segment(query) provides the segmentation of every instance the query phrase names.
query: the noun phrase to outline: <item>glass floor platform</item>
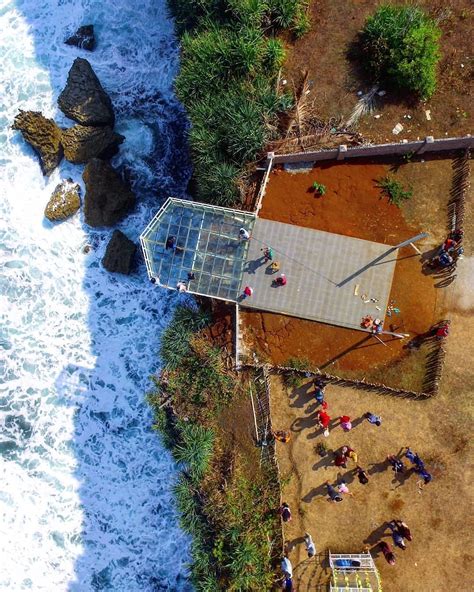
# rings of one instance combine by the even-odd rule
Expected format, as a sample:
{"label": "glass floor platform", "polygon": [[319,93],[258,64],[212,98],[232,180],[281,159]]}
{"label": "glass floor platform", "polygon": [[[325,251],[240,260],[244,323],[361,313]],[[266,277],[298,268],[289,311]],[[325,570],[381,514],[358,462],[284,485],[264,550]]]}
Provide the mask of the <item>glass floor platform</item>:
{"label": "glass floor platform", "polygon": [[175,289],[180,282],[184,283],[188,292],[222,299],[236,301],[239,293],[249,246],[249,240],[240,240],[239,232],[242,227],[251,235],[256,217],[254,213],[209,205],[175,198],[169,198],[143,232],[140,238],[149,277],[165,287]]}

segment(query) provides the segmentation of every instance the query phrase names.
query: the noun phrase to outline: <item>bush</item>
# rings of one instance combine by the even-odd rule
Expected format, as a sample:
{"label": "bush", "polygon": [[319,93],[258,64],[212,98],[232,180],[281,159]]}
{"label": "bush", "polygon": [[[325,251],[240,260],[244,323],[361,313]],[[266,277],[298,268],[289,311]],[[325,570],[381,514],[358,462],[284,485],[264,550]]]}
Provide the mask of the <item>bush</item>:
{"label": "bush", "polygon": [[326,191],[326,186],[316,181],[314,181],[312,185],[313,190],[321,196],[325,195]]}
{"label": "bush", "polygon": [[413,195],[412,188],[404,189],[400,182],[397,181],[389,176],[381,178],[376,181],[377,186],[382,189],[382,193],[388,197],[390,203],[400,207],[403,202],[410,199]]}
{"label": "bush", "polygon": [[180,521],[181,527],[189,533],[194,534],[200,527],[201,520],[198,511],[198,505],[193,485],[191,481],[183,474],[181,474],[173,490],[177,505],[178,510],[180,514]]}
{"label": "bush", "polygon": [[189,338],[209,324],[210,320],[208,313],[198,308],[194,309],[190,307],[180,306],[176,308],[173,319],[164,332],[161,339],[160,356],[164,366],[168,369],[173,369],[179,367],[185,357],[189,355],[190,351]]}
{"label": "bush", "polygon": [[181,422],[178,425],[180,436],[180,442],[176,444],[173,450],[173,454],[177,462],[186,464],[189,475],[193,483],[197,484],[203,477],[213,453],[214,435],[213,430],[206,428],[198,424]]}
{"label": "bush", "polygon": [[429,98],[434,92],[436,85],[436,66],[440,58],[439,39],[441,32],[433,20],[426,15],[422,10],[414,6],[397,6],[383,5],[367,20],[361,36],[361,47],[369,73],[374,80],[380,82],[411,91],[423,98]]}

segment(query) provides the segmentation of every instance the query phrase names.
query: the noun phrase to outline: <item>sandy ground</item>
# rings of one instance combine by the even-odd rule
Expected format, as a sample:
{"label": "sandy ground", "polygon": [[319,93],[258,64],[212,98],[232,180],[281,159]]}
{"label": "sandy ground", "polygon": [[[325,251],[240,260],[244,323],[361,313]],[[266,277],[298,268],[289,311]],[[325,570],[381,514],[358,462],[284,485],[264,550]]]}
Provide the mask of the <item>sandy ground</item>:
{"label": "sandy ground", "polygon": [[[471,362],[474,355],[473,343],[462,345],[467,333],[474,330],[474,319],[455,315],[445,374],[441,395],[427,402],[417,402],[330,386],[326,390],[330,416],[336,419],[342,414],[349,414],[356,425],[348,434],[335,424],[328,438],[323,437],[320,430],[315,429],[315,407],[312,397],[304,387],[288,393],[278,377],[273,377],[273,423],[276,428],[292,427],[293,437],[289,445],[278,444],[278,455],[282,474],[290,479],[282,495],[292,508],[293,520],[285,526],[285,537],[291,548],[290,558],[295,567],[297,588],[299,592],[314,590],[315,579],[322,583],[316,560],[307,560],[304,547],[300,539],[306,530],[312,534],[319,552],[360,552],[367,546],[372,550],[382,577],[384,591],[391,592],[469,590],[468,575],[472,556],[469,551],[470,532],[474,525],[469,509],[473,500],[469,464],[472,451],[468,444],[474,386],[474,373]],[[386,454],[396,454],[407,444],[418,452],[434,476],[434,481],[420,491],[415,473],[399,480],[385,462]],[[389,567],[375,546],[382,538],[391,543],[386,522],[395,518],[403,519],[410,526],[414,538],[405,551],[396,549],[397,564]],[[315,451],[315,445],[323,439],[333,451],[346,444],[358,452],[360,464],[369,471],[370,484],[362,486],[354,476],[354,463],[349,463],[347,469],[335,468],[332,453],[322,459]],[[355,496],[346,496],[341,504],[327,502],[324,482],[329,479],[333,485],[342,476]],[[379,428],[360,419],[367,410],[382,415],[384,423]]]}

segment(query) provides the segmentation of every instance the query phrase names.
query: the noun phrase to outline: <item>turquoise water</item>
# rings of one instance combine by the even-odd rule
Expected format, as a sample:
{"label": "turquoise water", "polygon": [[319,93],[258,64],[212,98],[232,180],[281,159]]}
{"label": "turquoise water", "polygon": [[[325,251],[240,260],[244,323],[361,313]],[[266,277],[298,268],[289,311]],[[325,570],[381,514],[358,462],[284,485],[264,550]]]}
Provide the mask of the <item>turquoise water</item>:
{"label": "turquoise water", "polygon": [[[65,83],[69,68],[77,55],[89,59],[116,107],[118,129],[127,139],[113,165],[127,169],[139,198],[137,208],[119,227],[134,241],[165,196],[183,196],[190,172],[185,136],[186,120],[171,91],[178,64],[178,50],[163,0],[101,2],[94,0],[0,0],[0,211],[1,318],[0,337],[0,507],[1,591],[29,590],[55,592],[191,590],[186,580],[189,539],[179,528],[171,492],[177,469],[151,428],[150,412],[144,401],[150,374],[159,368],[158,351],[160,335],[169,320],[177,297],[148,284],[143,264],[130,278],[108,274],[100,264],[112,229],[94,231],[85,225],[81,214],[54,226],[44,219],[43,212],[52,190],[61,179],[69,176],[82,184],[81,167],[65,163],[49,178],[43,177],[33,152],[10,126],[19,108],[41,111],[64,126],[72,124],[57,109],[56,100]],[[80,25],[94,23],[99,46],[93,54],[63,44],[63,39]],[[94,247],[87,255],[82,250],[86,244]]]}

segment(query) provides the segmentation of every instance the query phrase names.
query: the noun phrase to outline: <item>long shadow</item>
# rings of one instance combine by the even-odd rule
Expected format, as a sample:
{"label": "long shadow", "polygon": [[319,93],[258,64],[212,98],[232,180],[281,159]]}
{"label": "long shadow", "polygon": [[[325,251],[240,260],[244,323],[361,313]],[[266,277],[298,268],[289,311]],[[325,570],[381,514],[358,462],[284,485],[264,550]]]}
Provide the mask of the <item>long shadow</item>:
{"label": "long shadow", "polygon": [[[124,278],[104,271],[100,262],[113,229],[90,229],[80,216],[84,242],[94,247],[86,256],[57,246],[48,261],[60,268],[68,255],[77,261],[76,291],[85,297],[75,299],[68,276],[55,290],[71,303],[71,317],[63,319],[56,340],[64,354],[54,387],[55,404],[71,412],[71,434],[54,434],[73,471],[59,486],[58,496],[72,497],[73,502],[61,505],[58,512],[66,523],[64,538],[57,536],[57,552],[53,549],[49,564],[40,567],[54,581],[71,592],[176,590],[182,592],[192,589],[186,578],[190,539],[179,529],[171,492],[175,474],[174,463],[151,428],[152,416],[143,396],[150,386],[149,375],[158,369],[157,353],[160,335],[179,297],[148,284],[143,262],[139,256],[134,274]],[[137,4],[121,0],[106,4],[95,0],[82,4],[61,0],[17,0],[16,7],[28,25],[28,34],[34,45],[35,65],[47,74],[54,102],[64,87],[69,68],[77,56],[88,59],[111,98],[116,112],[116,130],[127,138],[113,164],[128,177],[138,198],[137,208],[119,226],[134,242],[166,196],[184,196],[191,173],[187,142],[187,121],[183,110],[170,91],[178,65],[178,50],[164,0],[145,0]],[[94,22],[99,45],[93,54],[63,44],[63,39],[81,25]],[[82,167],[62,162],[59,171],[61,179],[70,176],[82,185]],[[40,101],[47,93],[18,102],[18,108],[52,111]],[[53,115],[60,126],[67,127],[74,125],[58,111]],[[73,344],[67,340],[76,335],[74,324],[88,330]],[[59,176],[44,181],[50,194]],[[51,224],[51,243],[58,236]],[[31,154],[31,150],[25,146],[22,153]],[[75,310],[76,303],[87,303]]]}
{"label": "long shadow", "polygon": [[385,534],[388,528],[388,524],[389,523],[385,522],[375,529],[364,539],[364,543],[369,545],[373,545],[379,542],[380,540]]}

